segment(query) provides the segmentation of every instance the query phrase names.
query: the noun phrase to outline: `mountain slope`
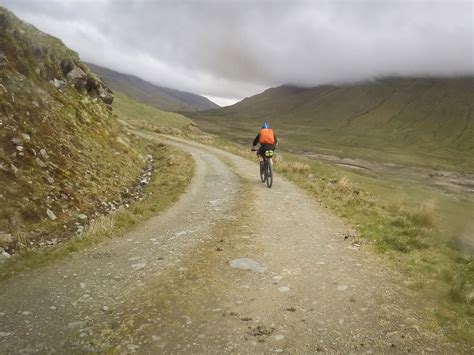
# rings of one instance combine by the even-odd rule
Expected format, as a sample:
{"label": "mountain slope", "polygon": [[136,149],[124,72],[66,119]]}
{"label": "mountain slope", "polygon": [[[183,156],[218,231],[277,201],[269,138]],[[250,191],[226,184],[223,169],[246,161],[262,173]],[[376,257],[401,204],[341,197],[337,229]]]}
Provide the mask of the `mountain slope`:
{"label": "mountain slope", "polygon": [[133,184],[145,165],[144,147],[123,131],[111,113],[112,94],[108,87],[81,62],[77,54],[64,46],[61,41],[44,33],[29,25],[22,22],[6,9],[0,7],[0,240],[0,247],[6,247],[16,242],[25,243],[64,225],[79,214],[87,214],[98,205],[119,197],[121,192]]}
{"label": "mountain slope", "polygon": [[373,82],[339,86],[323,86],[307,89],[288,86],[273,88],[231,106],[216,110],[189,114],[194,119],[206,130],[222,133],[243,142],[249,142],[262,122],[269,121],[283,138],[283,146],[296,152],[309,151],[319,151],[406,163],[452,167],[474,170],[472,158],[474,151],[474,81],[472,77],[451,79],[431,78],[392,78]]}
{"label": "mountain slope", "polygon": [[106,82],[113,89],[129,96],[143,103],[168,111],[190,111],[214,109],[220,107],[203,96],[154,85],[135,76],[121,73],[102,67],[89,63],[88,66]]}

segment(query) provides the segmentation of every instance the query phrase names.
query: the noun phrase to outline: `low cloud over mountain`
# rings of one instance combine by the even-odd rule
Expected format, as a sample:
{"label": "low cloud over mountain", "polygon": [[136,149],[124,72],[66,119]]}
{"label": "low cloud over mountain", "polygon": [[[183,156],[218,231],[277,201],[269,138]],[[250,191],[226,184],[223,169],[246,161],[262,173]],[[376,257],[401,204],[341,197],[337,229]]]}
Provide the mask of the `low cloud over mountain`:
{"label": "low cloud over mountain", "polygon": [[23,19],[60,38],[69,46],[78,51],[83,59],[120,71],[136,75],[157,84],[219,98],[238,99],[251,95],[267,87],[284,83],[305,86],[314,86],[326,83],[356,81],[385,76],[411,76],[415,75],[452,76],[474,74],[473,53],[474,13],[472,1],[411,1],[407,0],[331,2],[327,1],[237,1],[229,2],[207,1],[120,1],[104,0],[91,2],[54,0],[0,0],[1,4],[12,10]]}

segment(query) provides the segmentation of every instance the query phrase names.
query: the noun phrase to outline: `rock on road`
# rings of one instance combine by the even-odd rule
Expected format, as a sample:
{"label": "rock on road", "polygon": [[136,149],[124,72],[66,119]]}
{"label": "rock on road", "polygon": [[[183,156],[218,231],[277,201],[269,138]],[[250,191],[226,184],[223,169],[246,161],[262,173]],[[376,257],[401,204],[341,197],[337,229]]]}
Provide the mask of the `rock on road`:
{"label": "rock on road", "polygon": [[366,247],[354,245],[343,236],[350,232],[341,221],[292,184],[276,176],[272,190],[267,188],[258,179],[258,164],[204,145],[144,133],[147,139],[165,140],[190,153],[196,162],[196,174],[187,191],[173,207],[133,229],[124,236],[76,253],[49,266],[27,272],[0,283],[0,353],[56,353],[112,350],[121,353],[242,353],[387,352],[391,351],[442,352],[469,351],[446,340],[439,330],[426,331],[421,325],[430,322],[431,309],[422,303],[404,286],[402,277],[390,269]]}

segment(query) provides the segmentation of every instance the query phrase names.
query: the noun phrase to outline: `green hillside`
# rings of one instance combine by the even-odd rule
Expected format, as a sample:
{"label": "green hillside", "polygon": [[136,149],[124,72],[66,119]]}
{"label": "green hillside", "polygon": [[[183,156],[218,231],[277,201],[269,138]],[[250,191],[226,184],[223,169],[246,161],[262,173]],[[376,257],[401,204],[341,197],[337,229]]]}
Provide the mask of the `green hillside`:
{"label": "green hillside", "polygon": [[38,30],[32,26],[22,22],[6,9],[0,7],[0,246],[10,251],[51,236],[50,232],[64,231],[66,224],[75,230],[74,222],[78,215],[89,215],[107,201],[119,199],[124,190],[133,184],[146,165],[144,146],[125,131],[111,113],[113,96],[109,88],[81,62],[77,54],[63,45],[61,41]]}
{"label": "green hillside", "polygon": [[393,78],[358,84],[309,88],[300,88],[288,86],[273,88],[231,106],[209,111],[188,114],[205,130],[221,134],[240,142],[250,142],[262,122],[269,121],[281,138],[282,148],[295,152],[318,152],[402,163],[416,164],[434,167],[457,168],[474,172],[474,77],[448,79],[434,78]]}
{"label": "green hillside", "polygon": [[220,107],[205,97],[187,92],[172,89],[155,85],[141,79],[135,76],[121,73],[102,67],[89,63],[86,64],[98,75],[114,90],[130,96],[138,101],[158,108],[167,111],[192,111],[213,109]]}
{"label": "green hillside", "polygon": [[178,113],[163,111],[156,108],[137,101],[121,93],[115,93],[115,96],[113,104],[114,113],[118,115],[119,118],[136,127],[142,127],[156,131],[160,131],[164,133],[170,132],[174,129],[181,129],[194,124],[192,120]]}

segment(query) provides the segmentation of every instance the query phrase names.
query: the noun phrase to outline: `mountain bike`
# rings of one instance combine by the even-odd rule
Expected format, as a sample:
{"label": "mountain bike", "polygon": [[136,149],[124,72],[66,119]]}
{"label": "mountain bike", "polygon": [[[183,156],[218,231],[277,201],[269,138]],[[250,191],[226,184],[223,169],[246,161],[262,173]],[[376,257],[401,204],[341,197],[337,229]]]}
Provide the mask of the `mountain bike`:
{"label": "mountain bike", "polygon": [[[260,162],[260,174],[261,182],[264,183],[266,182],[268,188],[271,188],[273,183],[273,172],[272,168],[273,164],[272,158],[274,155],[274,151],[272,150],[266,150],[264,156],[262,157],[263,159],[264,160]],[[257,151],[257,149],[252,149],[252,151]]]}

